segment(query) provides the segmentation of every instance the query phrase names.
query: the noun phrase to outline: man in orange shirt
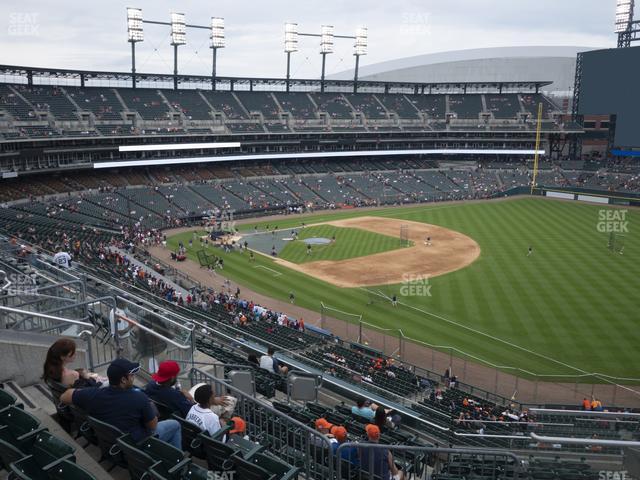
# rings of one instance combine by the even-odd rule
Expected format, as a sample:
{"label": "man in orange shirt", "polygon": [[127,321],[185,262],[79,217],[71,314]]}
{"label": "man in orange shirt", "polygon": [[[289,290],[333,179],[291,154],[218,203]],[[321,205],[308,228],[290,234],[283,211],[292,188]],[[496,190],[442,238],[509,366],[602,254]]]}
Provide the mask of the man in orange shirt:
{"label": "man in orange shirt", "polygon": [[591,402],[585,397],[583,400],[582,405],[582,409],[585,410],[591,410]]}

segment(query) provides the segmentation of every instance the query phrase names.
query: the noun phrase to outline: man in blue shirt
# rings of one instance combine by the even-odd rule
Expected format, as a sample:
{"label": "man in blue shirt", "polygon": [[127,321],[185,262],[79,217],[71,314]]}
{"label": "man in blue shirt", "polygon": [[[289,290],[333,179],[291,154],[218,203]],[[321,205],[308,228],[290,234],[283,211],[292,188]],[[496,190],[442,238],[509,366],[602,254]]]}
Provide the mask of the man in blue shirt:
{"label": "man in blue shirt", "polygon": [[157,372],[152,375],[152,380],[145,386],[145,393],[154,401],[164,404],[172,411],[177,413],[184,419],[195,402],[189,392],[176,388],[177,378],[180,371],[179,363],[168,360],[160,363]]}
{"label": "man in blue shirt", "polygon": [[107,373],[109,381],[109,388],[99,388],[69,389],[63,393],[60,399],[62,403],[75,405],[97,419],[113,426],[125,433],[129,433],[136,442],[149,436],[154,435],[180,449],[182,448],[181,430],[180,425],[176,420],[166,420],[158,423],[157,412],[151,401],[142,390],[134,386],[134,378],[140,367],[138,363],[134,363],[124,359],[115,359],[108,368]]}

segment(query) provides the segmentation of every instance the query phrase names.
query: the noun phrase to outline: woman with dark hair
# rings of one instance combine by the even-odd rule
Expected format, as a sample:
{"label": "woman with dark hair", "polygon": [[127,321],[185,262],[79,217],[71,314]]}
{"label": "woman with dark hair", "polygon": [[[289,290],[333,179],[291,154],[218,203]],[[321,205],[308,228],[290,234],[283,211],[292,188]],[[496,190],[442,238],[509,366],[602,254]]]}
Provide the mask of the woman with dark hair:
{"label": "woman with dark hair", "polygon": [[62,384],[68,387],[72,386],[80,377],[80,372],[67,368],[67,365],[75,362],[76,345],[74,341],[70,339],[62,338],[58,340],[49,348],[44,365],[42,377],[44,381],[53,380]]}
{"label": "woman with dark hair", "polygon": [[106,379],[99,377],[96,373],[91,373],[83,369],[74,370],[66,367],[75,361],[76,345],[72,339],[62,338],[55,342],[48,350],[43,369],[43,375],[42,377],[45,382],[52,380],[61,384],[66,387],[82,388],[89,386],[99,386],[106,383]]}

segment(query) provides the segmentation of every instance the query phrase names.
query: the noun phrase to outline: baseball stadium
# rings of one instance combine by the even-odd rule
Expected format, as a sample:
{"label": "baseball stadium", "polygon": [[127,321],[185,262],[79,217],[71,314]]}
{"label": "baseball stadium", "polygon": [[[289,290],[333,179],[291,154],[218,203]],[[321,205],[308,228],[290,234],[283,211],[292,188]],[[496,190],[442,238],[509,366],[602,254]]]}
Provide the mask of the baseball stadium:
{"label": "baseball stadium", "polygon": [[[224,18],[184,19],[190,14],[172,13],[168,22],[129,6],[125,13],[131,70],[82,69],[0,64],[0,407],[0,476],[12,479],[225,479],[622,480],[640,478],[640,234],[640,87],[640,21],[634,20],[634,0],[610,0],[618,48],[574,46],[501,47],[433,53],[363,65],[369,48],[369,30],[322,25],[316,33],[295,23],[284,24],[285,76],[220,76],[217,61],[227,48]],[[148,73],[138,66],[149,28],[169,33],[173,72]],[[178,57],[194,31],[205,29],[209,75],[181,73]],[[320,78],[298,78],[293,68],[303,41],[319,43]],[[340,41],[349,44],[355,67],[327,73],[326,62]]]}

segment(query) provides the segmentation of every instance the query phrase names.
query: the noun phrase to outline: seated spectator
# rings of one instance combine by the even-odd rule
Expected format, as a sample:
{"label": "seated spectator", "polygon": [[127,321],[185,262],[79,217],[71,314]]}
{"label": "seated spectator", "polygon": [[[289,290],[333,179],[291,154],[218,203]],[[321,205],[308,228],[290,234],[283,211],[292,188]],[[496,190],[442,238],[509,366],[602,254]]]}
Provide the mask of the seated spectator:
{"label": "seated spectator", "polygon": [[370,421],[374,419],[376,411],[378,407],[377,405],[368,401],[365,398],[361,397],[356,400],[356,406],[352,406],[351,410],[352,414],[360,416],[365,418]]}
{"label": "seated spectator", "polygon": [[[331,433],[331,429],[335,426],[329,422],[324,418],[318,418],[315,422],[315,426],[317,431],[322,434],[330,438],[331,443],[336,442],[336,440]],[[315,436],[314,439],[316,446],[324,446],[326,445],[319,436]]]}
{"label": "seated spectator", "polygon": [[277,373],[286,374],[288,371],[288,367],[279,365],[279,363],[277,359],[273,357],[275,352],[273,347],[269,347],[266,355],[260,356],[260,368]]}
{"label": "seated spectator", "polygon": [[211,406],[214,399],[213,390],[210,384],[203,384],[194,391],[194,397],[196,404],[192,406],[185,417],[186,420],[198,426],[200,429],[209,433],[209,435],[213,435],[221,429],[221,424],[219,416],[211,410]]}
{"label": "seated spectator", "polygon": [[[330,445],[335,456],[339,447],[343,444],[348,442],[347,434],[348,433],[345,427],[341,426],[333,426],[330,431],[336,441]],[[348,447],[342,449],[340,455],[342,459],[346,460],[353,465],[359,465],[358,453],[356,447]]]}
{"label": "seated spectator", "polygon": [[62,338],[52,344],[47,353],[43,369],[43,375],[42,377],[45,382],[52,380],[68,387],[82,388],[88,386],[99,386],[103,383],[106,383],[106,379],[98,376],[97,374],[88,372],[84,369],[73,370],[67,367],[75,361],[76,345],[74,341],[70,339]]}
{"label": "seated spectator", "polygon": [[256,366],[258,367],[260,366],[260,362],[255,353],[249,353],[247,360],[252,366]]}
{"label": "seated spectator", "polygon": [[188,391],[182,390],[176,387],[177,381],[177,377],[180,371],[178,363],[174,361],[164,361],[159,364],[158,371],[152,375],[152,380],[145,386],[145,393],[153,400],[165,405],[172,411],[185,418],[190,411],[194,403],[193,398]]}
{"label": "seated spectator", "polygon": [[[359,454],[361,470],[368,473],[372,476],[386,480],[404,480],[404,472],[396,466],[392,453],[387,448],[381,449],[359,448]],[[380,430],[376,425],[368,424],[365,428],[368,440],[364,443],[378,444],[381,435]]]}
{"label": "seated spectator", "polygon": [[[211,403],[211,410],[220,417],[221,421],[228,421],[232,416],[237,402],[237,398],[227,395],[216,397],[214,397]],[[190,389],[189,393],[193,398],[197,389],[206,383],[198,383]]]}
{"label": "seated spectator", "polygon": [[61,397],[61,403],[76,406],[97,419],[113,426],[125,433],[131,434],[133,440],[137,442],[151,435],[169,443],[177,448],[182,449],[182,438],[180,424],[175,420],[158,421],[157,411],[149,398],[138,388],[134,386],[135,375],[140,369],[140,365],[121,358],[113,361],[108,368],[107,373],[109,384],[109,388],[98,388],[68,389]]}

